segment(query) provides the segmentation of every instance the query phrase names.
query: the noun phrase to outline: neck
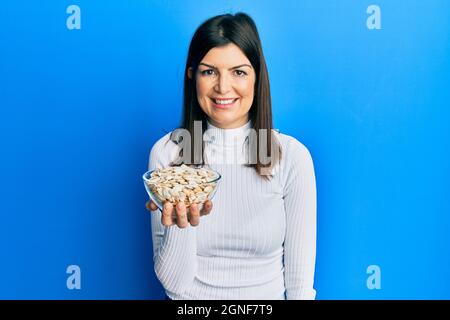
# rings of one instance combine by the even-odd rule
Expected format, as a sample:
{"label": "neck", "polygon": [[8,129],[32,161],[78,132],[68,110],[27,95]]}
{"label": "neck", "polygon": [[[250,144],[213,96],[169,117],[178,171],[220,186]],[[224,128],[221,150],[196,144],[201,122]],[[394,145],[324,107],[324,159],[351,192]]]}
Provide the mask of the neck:
{"label": "neck", "polygon": [[211,119],[208,119],[207,122],[214,126],[214,127],[224,129],[232,129],[239,128],[243,126],[247,123],[248,123],[249,119],[248,114],[245,118],[241,119],[238,120],[230,124],[222,124],[218,123]]}
{"label": "neck", "polygon": [[218,145],[231,146],[239,144],[242,144],[248,135],[252,126],[251,120],[249,120],[245,123],[238,127],[230,128],[221,128],[216,126],[207,119],[207,129],[205,133],[204,139],[210,143]]}

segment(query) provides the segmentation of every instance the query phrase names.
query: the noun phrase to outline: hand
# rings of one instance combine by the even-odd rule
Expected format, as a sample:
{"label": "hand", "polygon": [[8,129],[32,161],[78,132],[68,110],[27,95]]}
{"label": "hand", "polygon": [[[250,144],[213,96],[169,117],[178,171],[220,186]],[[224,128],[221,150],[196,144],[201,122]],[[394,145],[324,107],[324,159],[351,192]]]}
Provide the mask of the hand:
{"label": "hand", "polygon": [[[184,228],[188,226],[190,222],[191,226],[198,226],[200,217],[204,215],[208,215],[212,209],[212,202],[208,199],[203,205],[203,207],[201,211],[198,210],[198,205],[194,203],[188,208],[186,208],[185,204],[181,202],[174,208],[173,204],[169,202],[165,202],[162,212],[162,216],[161,221],[164,226],[171,226],[175,224],[180,228]],[[156,211],[158,208],[156,204],[150,200],[146,204],[146,208],[149,210]]]}

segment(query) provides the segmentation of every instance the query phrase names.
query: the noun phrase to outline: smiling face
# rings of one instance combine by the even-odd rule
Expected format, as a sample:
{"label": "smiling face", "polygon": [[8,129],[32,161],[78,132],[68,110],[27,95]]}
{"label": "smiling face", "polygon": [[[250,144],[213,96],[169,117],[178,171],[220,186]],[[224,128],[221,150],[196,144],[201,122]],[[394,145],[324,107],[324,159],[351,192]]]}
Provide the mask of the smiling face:
{"label": "smiling face", "polygon": [[233,44],[228,45],[211,49],[204,57],[199,64],[198,70],[195,75],[192,74],[192,68],[188,69],[188,77],[192,79],[192,76],[196,77],[196,89],[198,101],[201,108],[206,114],[209,120],[214,126],[226,129],[235,128],[242,126],[249,120],[249,111],[253,102],[254,96],[254,90],[256,77],[255,72],[250,62],[240,48]]}

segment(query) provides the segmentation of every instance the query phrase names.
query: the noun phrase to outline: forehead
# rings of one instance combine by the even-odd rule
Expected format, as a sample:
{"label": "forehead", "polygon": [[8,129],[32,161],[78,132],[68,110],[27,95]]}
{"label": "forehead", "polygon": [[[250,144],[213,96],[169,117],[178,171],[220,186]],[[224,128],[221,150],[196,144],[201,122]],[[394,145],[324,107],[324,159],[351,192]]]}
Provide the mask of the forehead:
{"label": "forehead", "polygon": [[229,44],[224,46],[212,48],[205,56],[205,57],[200,61],[204,63],[213,65],[218,68],[230,68],[242,64],[251,64],[250,62],[243,52],[239,47],[232,43]]}

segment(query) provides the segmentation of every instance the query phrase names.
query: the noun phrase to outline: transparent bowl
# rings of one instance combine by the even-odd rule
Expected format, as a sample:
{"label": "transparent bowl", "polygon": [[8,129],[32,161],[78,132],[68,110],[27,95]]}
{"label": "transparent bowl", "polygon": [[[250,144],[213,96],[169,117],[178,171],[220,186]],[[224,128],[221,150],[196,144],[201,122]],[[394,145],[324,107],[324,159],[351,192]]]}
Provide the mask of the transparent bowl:
{"label": "transparent bowl", "polygon": [[[150,188],[149,182],[151,175],[155,170],[151,170],[143,174],[143,180],[145,188],[148,194],[150,199],[156,204],[161,211],[162,211],[164,204]],[[204,187],[208,186],[212,186],[212,191],[208,192],[207,200],[212,200],[217,190],[219,183],[221,179],[221,174],[214,170],[208,168],[207,170],[212,172],[216,175],[206,182],[200,184]],[[198,209],[201,210],[206,199],[205,201],[197,203]],[[177,203],[171,202],[175,205]]]}

